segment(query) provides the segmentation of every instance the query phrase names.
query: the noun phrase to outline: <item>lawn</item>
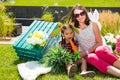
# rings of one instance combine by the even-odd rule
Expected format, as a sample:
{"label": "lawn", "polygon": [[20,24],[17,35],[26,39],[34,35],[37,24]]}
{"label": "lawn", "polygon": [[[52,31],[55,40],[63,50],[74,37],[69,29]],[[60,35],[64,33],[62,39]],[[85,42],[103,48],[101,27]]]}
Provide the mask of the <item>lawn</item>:
{"label": "lawn", "polygon": [[[3,44],[5,45],[0,44],[0,80],[20,80],[22,79],[19,74],[17,68],[17,64],[24,62],[26,61],[20,60],[19,60],[12,46],[13,45],[10,45],[6,44],[8,45]],[[87,69],[94,70],[96,72],[96,76],[93,78],[95,79],[91,78],[83,78],[80,76],[79,75],[79,71],[77,74],[74,78],[71,79],[67,77],[69,76],[66,75],[66,73],[60,74],[53,74],[49,73],[44,75],[39,76],[37,79],[38,80],[62,80],[64,77],[64,80],[119,80],[118,78],[108,75],[105,75],[101,73],[95,69],[91,68],[89,68]]]}
{"label": "lawn", "polygon": [[87,7],[120,7],[120,0],[9,0],[7,1],[11,1],[11,3],[9,2],[5,2],[6,5],[11,6],[11,5],[16,6],[72,6],[78,3],[79,3]]}
{"label": "lawn", "polygon": [[[77,3],[79,3],[87,7],[120,7],[120,0],[15,0],[15,2],[16,3],[12,4],[9,2],[4,2],[5,5],[9,6],[13,5],[11,6],[72,6],[76,4]],[[0,80],[19,80],[23,79],[21,78],[17,69],[17,64],[24,62],[26,61],[20,60],[19,60],[12,46],[13,45],[3,44],[5,45],[0,44]],[[39,76],[37,79],[38,80],[62,80],[64,77],[64,80],[115,80],[119,80],[119,79],[110,75],[106,75],[101,73],[96,69],[91,68],[87,68],[90,70],[94,70],[96,72],[96,76],[93,78],[95,79],[91,78],[86,78],[86,79],[81,77],[80,75],[79,77],[79,71],[77,74],[74,78],[70,79],[67,75],[66,73],[60,74],[53,74],[49,73],[44,75]]]}

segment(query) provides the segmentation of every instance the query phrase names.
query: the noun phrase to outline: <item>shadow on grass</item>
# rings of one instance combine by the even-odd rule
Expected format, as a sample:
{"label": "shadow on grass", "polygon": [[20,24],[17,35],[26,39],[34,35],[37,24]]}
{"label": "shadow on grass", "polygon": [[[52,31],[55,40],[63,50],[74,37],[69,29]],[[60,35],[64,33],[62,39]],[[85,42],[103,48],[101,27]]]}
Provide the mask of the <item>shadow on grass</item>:
{"label": "shadow on grass", "polygon": [[18,64],[23,63],[28,61],[26,60],[22,60],[18,59],[14,61],[13,64],[17,65]]}

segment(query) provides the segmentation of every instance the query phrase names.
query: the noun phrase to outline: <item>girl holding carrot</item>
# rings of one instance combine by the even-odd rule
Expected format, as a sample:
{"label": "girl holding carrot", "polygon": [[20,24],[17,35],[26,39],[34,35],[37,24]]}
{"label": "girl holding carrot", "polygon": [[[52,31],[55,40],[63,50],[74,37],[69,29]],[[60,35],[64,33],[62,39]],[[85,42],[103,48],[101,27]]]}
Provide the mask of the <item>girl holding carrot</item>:
{"label": "girl holding carrot", "polygon": [[[73,29],[71,25],[66,24],[64,25],[63,26],[61,30],[61,34],[62,38],[60,42],[60,45],[64,48],[68,50],[71,55],[72,56],[76,51],[77,53],[77,47],[79,46],[78,42],[74,39],[74,33]],[[81,58],[76,61],[74,61],[74,64],[66,64],[66,66],[67,72],[69,77],[74,77],[75,73],[77,72],[77,68],[79,68],[77,67],[81,68],[81,72],[80,75],[84,77],[94,77],[95,76],[95,72],[93,71],[87,71],[87,64],[85,59],[83,58]],[[81,63],[81,66],[79,67],[79,66]]]}

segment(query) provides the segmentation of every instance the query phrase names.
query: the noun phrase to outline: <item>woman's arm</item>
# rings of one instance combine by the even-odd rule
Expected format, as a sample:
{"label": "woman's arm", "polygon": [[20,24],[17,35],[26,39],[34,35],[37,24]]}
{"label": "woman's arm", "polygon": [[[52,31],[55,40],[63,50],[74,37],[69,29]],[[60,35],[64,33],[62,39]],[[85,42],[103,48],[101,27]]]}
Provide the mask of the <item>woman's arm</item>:
{"label": "woman's arm", "polygon": [[96,43],[93,47],[88,50],[88,53],[94,52],[97,47],[102,45],[102,40],[101,33],[99,29],[97,24],[96,23],[92,23],[93,25],[93,30],[95,37]]}

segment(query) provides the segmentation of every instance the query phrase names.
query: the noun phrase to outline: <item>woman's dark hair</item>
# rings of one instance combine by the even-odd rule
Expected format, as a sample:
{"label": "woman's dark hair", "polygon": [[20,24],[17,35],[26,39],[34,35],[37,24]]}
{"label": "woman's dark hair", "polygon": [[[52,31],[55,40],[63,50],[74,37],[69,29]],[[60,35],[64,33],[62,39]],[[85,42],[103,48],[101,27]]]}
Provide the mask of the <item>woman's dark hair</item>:
{"label": "woman's dark hair", "polygon": [[[73,30],[71,25],[69,24],[64,24],[62,27],[61,31],[62,43],[62,44],[66,44],[66,42],[64,38],[63,37],[64,31],[69,28],[71,28]],[[75,40],[73,39],[72,39],[73,41]]]}
{"label": "woman's dark hair", "polygon": [[79,23],[74,16],[74,11],[75,9],[82,10],[84,11],[86,16],[85,23],[87,25],[91,24],[90,23],[90,20],[88,16],[86,8],[79,4],[78,4],[76,5],[75,5],[72,9],[70,13],[69,22],[71,21],[74,22],[76,27],[79,27],[80,24]]}

